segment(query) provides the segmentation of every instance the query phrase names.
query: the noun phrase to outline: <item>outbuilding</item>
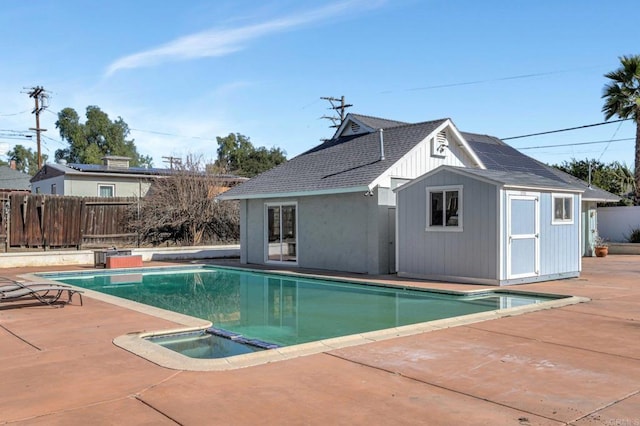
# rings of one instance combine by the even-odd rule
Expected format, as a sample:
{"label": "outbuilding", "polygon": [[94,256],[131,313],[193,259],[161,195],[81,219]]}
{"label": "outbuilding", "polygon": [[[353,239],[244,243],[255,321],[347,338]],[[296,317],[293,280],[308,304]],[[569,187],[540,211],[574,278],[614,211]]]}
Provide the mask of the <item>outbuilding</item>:
{"label": "outbuilding", "polygon": [[579,186],[530,173],[457,167],[444,165],[437,168],[395,189],[397,198],[396,221],[396,265],[399,276],[435,280],[495,285],[507,285],[576,277],[580,275],[582,254],[580,224],[581,193],[585,190]]}

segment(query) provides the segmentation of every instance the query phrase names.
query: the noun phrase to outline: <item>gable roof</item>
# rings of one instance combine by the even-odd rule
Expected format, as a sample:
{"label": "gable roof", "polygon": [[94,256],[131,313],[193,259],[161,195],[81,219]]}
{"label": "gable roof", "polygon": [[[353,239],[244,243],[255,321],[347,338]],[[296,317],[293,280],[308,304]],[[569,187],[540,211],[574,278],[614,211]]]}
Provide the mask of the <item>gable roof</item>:
{"label": "gable roof", "polygon": [[[398,121],[349,113],[333,138],[268,171],[261,174],[219,196],[220,199],[239,199],[264,198],[366,191],[375,186],[377,180],[407,153],[440,127],[449,123],[455,134],[459,133],[449,119],[443,119],[411,124]],[[505,173],[493,175],[495,179],[501,179],[516,187],[510,177],[517,177],[537,187],[580,190],[584,201],[617,202],[619,197],[554,168],[546,165],[518,151],[496,137],[460,131],[459,136],[464,149],[480,169],[487,169]],[[384,159],[380,159],[380,129],[384,129]],[[355,131],[348,126],[355,122],[361,128]]]}
{"label": "gable roof", "polygon": [[342,124],[338,128],[333,138],[336,138],[343,134],[344,130],[352,124],[350,123],[355,123],[358,125],[367,127],[362,133],[374,131],[380,129],[388,129],[394,127],[411,124],[411,123],[404,122],[376,117],[351,113],[348,113]]}
{"label": "gable roof", "polygon": [[221,195],[221,199],[267,198],[280,196],[313,195],[328,193],[367,191],[371,183],[386,171],[415,146],[427,137],[443,124],[449,121],[447,118],[415,124],[400,124],[396,121],[394,126],[384,130],[384,159],[380,159],[380,132],[373,132],[331,139],[270,170],[259,175]]}
{"label": "gable roof", "polygon": [[0,166],[0,190],[7,191],[30,191],[30,175],[17,170],[15,170],[7,166]]}
{"label": "gable roof", "polygon": [[584,192],[582,197],[584,201],[609,202],[616,202],[620,200],[618,196],[594,186],[560,170],[540,162],[524,154],[493,136],[462,132],[464,137],[488,169],[509,172],[521,172],[532,173],[553,180],[581,188]]}
{"label": "gable roof", "polygon": [[446,171],[480,180],[504,187],[508,189],[521,189],[550,190],[580,193],[584,192],[583,188],[577,185],[522,171],[510,171],[472,168],[443,165],[425,174],[418,178],[393,190],[399,192],[433,175]]}

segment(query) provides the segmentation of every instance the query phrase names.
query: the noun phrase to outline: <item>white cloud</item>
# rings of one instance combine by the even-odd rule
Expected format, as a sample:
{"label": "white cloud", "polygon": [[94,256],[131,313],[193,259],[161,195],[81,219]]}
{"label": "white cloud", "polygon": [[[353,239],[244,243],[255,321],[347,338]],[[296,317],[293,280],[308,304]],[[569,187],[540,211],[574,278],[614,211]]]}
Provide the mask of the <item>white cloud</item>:
{"label": "white cloud", "polygon": [[330,5],[309,11],[257,24],[231,29],[213,29],[182,37],[155,48],[123,57],[118,59],[109,65],[105,73],[107,77],[121,70],[152,66],[171,61],[177,61],[208,57],[217,57],[227,55],[245,48],[247,43],[255,39],[275,33],[293,29],[309,24],[340,15],[347,11],[357,7],[364,8],[369,8],[377,6],[379,2],[365,2],[361,0],[351,0]]}

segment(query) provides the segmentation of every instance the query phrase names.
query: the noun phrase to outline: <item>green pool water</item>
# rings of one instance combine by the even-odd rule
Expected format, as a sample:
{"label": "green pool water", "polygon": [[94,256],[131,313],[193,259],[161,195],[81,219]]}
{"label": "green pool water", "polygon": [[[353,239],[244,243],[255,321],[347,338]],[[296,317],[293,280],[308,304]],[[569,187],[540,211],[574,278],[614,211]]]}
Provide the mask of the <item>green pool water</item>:
{"label": "green pool water", "polygon": [[468,296],[331,281],[206,266],[198,268],[119,272],[103,271],[75,274],[41,274],[47,278],[211,321],[215,327],[237,333],[245,337],[285,346],[469,314],[543,302],[552,298],[509,293],[484,292],[478,295]]}

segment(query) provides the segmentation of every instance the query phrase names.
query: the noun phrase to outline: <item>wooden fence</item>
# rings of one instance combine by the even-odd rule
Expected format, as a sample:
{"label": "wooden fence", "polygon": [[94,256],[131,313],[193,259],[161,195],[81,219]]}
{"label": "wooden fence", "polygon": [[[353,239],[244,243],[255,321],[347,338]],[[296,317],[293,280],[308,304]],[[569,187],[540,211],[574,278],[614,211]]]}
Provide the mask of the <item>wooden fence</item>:
{"label": "wooden fence", "polygon": [[127,210],[138,202],[137,198],[80,197],[10,193],[0,197],[0,239],[5,251],[20,248],[74,248],[107,246],[108,245],[128,246],[137,244],[137,234],[127,231]]}

